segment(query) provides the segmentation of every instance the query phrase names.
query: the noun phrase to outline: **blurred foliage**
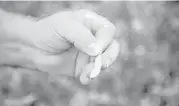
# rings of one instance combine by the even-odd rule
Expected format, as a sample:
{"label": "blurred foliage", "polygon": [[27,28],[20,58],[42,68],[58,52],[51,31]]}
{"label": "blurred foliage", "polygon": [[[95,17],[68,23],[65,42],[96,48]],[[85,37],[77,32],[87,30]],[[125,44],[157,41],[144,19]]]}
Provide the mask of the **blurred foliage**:
{"label": "blurred foliage", "polygon": [[[48,77],[44,75],[39,76],[34,74],[33,72],[18,70],[16,74],[12,72],[8,73],[12,69],[5,69],[1,72],[5,71],[6,75],[1,74],[1,85],[0,83],[1,92],[0,101],[4,100],[7,95],[11,97],[26,97],[29,91],[33,91],[38,101],[32,102],[30,106],[42,103],[46,106],[50,105],[59,106],[178,106],[179,90],[178,82],[179,76],[179,46],[178,48],[179,42],[178,32],[179,24],[179,8],[177,2],[141,2],[135,2],[133,1],[127,2],[93,1],[81,1],[77,2],[67,1],[60,2],[54,1],[45,2],[39,1],[34,2],[28,1],[17,2],[7,1],[0,1],[0,7],[8,11],[16,13],[21,13],[25,15],[41,18],[59,11],[84,8],[92,10],[106,17],[116,26],[117,30],[116,38],[119,42],[123,42],[121,54],[114,65],[109,69],[111,73],[103,74],[96,80],[89,85],[85,86],[81,85],[74,79],[60,77],[54,82],[46,84]],[[20,104],[24,105],[20,99],[17,105],[11,100],[10,101],[14,104],[9,106],[20,106]],[[19,84],[18,87],[13,83]]]}

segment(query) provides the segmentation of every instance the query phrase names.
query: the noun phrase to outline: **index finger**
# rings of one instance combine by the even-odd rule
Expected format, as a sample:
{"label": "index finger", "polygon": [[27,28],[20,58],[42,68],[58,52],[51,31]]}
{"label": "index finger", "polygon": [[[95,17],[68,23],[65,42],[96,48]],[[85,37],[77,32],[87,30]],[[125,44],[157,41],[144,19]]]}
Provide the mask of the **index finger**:
{"label": "index finger", "polygon": [[[64,11],[66,12],[62,12],[54,14],[51,16],[45,18],[37,22],[40,23],[38,24],[49,26],[55,31],[57,36],[53,36],[53,40],[51,35],[48,40],[51,40],[51,42],[49,42],[54,44],[50,47],[56,47],[56,45],[58,45],[57,47],[61,46],[53,43],[59,42],[60,39],[60,42],[64,41],[64,40],[71,44],[73,44],[78,50],[83,52],[91,56],[95,56],[96,55],[96,51],[93,47],[89,46],[95,42],[96,42],[96,39],[88,28],[87,28],[82,24],[75,19],[74,16],[73,12],[69,11]],[[55,40],[57,41],[54,41]]]}
{"label": "index finger", "polygon": [[82,22],[85,26],[93,32],[96,38],[96,40],[98,41],[90,46],[96,48],[96,51],[98,51],[97,55],[98,54],[99,54],[103,52],[112,41],[115,35],[116,29],[114,25],[109,21],[105,18],[91,11],[87,10],[79,10],[74,12],[78,20]]}

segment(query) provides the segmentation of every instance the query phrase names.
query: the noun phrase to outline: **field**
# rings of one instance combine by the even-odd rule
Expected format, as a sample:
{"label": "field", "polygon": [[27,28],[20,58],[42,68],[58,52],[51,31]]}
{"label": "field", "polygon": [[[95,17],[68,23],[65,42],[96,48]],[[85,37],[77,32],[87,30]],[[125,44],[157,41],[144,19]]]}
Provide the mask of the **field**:
{"label": "field", "polygon": [[[123,48],[115,64],[112,65],[107,73],[102,74],[99,78],[88,85],[82,85],[74,79],[61,76],[52,83],[47,83],[47,77],[45,75],[24,69],[16,69],[19,71],[15,72],[10,68],[2,70],[1,73],[0,87],[1,91],[0,96],[0,105],[4,100],[10,105],[3,105],[6,106],[19,106],[26,96],[30,92],[29,89],[37,95],[38,100],[30,104],[29,106],[41,106],[40,103],[44,106],[114,106],[179,106],[178,97],[179,99],[179,87],[178,83],[179,79],[179,52],[178,54],[179,47],[177,46],[179,43],[178,31],[179,25],[179,8],[177,2],[127,2],[115,2],[99,1],[94,2],[90,1],[72,2],[68,1],[60,2],[42,2],[38,1],[34,2],[28,1],[20,2],[0,1],[0,7],[8,11],[19,13],[38,18],[42,18],[57,12],[72,9],[78,9],[83,8],[92,10],[105,17],[111,21],[116,26],[117,30],[116,39],[123,44]],[[12,81],[17,79],[21,76],[21,84]],[[14,97],[19,98],[15,101],[10,99],[6,100],[9,97]]]}

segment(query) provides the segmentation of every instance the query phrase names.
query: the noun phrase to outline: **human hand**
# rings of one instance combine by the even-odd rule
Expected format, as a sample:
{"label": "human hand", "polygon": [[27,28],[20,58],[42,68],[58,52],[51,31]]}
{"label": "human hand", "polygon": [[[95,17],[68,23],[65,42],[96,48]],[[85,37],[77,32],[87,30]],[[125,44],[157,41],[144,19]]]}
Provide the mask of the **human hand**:
{"label": "human hand", "polygon": [[21,32],[22,35],[28,32],[32,34],[25,37],[21,36],[21,39],[30,39],[27,41],[32,43],[33,47],[22,46],[20,51],[21,57],[15,58],[17,59],[21,58],[24,62],[24,59],[31,61],[33,65],[30,67],[36,68],[41,71],[49,73],[55,75],[73,75],[76,77],[80,77],[80,81],[84,84],[88,83],[90,80],[90,76],[89,78],[91,72],[94,67],[94,60],[93,62],[95,56],[101,55],[102,59],[102,70],[106,69],[114,63],[118,55],[119,51],[119,44],[114,39],[116,29],[113,24],[103,17],[91,11],[87,10],[78,10],[74,11],[66,11],[57,13],[32,23],[33,27],[29,27],[29,29]]}
{"label": "human hand", "polygon": [[[118,55],[119,49],[119,44],[114,39],[116,29],[115,28],[113,24],[103,17],[91,11],[87,10],[79,10],[75,11],[68,11],[57,13],[53,15],[43,19],[38,22],[40,24],[46,25],[51,27],[58,35],[56,36],[60,36],[60,39],[65,40],[64,45],[60,44],[56,45],[56,44],[50,47],[54,47],[61,48],[56,51],[53,52],[63,52],[73,46],[79,50],[75,63],[75,73],[74,73],[76,77],[80,77],[81,82],[83,83],[87,83],[90,79],[89,77],[91,72],[94,67],[94,56],[101,54],[102,60],[102,69],[105,69],[109,67],[116,59]],[[53,42],[48,43],[52,45]],[[91,61],[88,60],[90,59]]]}

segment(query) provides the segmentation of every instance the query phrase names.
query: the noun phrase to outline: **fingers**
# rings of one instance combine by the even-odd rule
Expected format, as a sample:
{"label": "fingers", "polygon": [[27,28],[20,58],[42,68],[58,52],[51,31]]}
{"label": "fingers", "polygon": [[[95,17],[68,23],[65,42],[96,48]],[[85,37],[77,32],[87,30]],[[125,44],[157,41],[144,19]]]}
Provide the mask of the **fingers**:
{"label": "fingers", "polygon": [[63,30],[65,36],[63,37],[66,39],[72,43],[73,43],[76,48],[81,51],[87,54],[92,56],[95,55],[96,55],[96,51],[92,48],[89,46],[92,44],[95,42],[96,42],[96,40],[92,33],[85,27],[81,24],[73,20],[70,21],[72,22],[68,21],[71,23],[70,28],[69,26],[65,26],[62,30]]}
{"label": "fingers", "polygon": [[92,47],[90,45],[96,42],[96,40],[94,36],[89,29],[88,29],[82,24],[77,21],[74,17],[70,11],[65,11],[67,12],[61,12],[45,18],[39,21],[40,22],[45,24],[42,25],[47,25],[53,28],[53,29],[57,34],[58,32],[59,37],[61,37],[66,40],[73,44],[79,50],[91,56],[96,55],[96,52],[94,48],[90,48]]}
{"label": "fingers", "polygon": [[116,29],[114,25],[105,18],[91,11],[87,10],[81,10],[77,11],[74,11],[74,13],[77,19],[84,24],[87,28],[91,30],[95,35],[96,41],[97,39],[96,43],[92,44],[91,47],[96,49],[97,53],[97,55],[103,52],[111,42],[115,35]]}
{"label": "fingers", "polygon": [[59,35],[59,39],[61,37],[66,40],[73,44],[79,50],[91,56],[96,56],[102,53],[105,49],[111,42],[115,35],[115,32],[116,30],[113,24],[103,17],[91,11],[87,10],[79,10],[81,11],[77,11],[71,12],[72,11],[60,12],[55,14],[51,16],[45,18],[37,22],[44,23],[46,24],[43,24],[49,26]]}
{"label": "fingers", "polygon": [[94,67],[94,63],[90,62],[92,63],[89,63],[90,56],[88,56],[88,55],[81,52],[79,52],[76,59],[76,66],[74,75],[75,77],[79,77],[80,82],[84,85],[88,84],[91,80],[90,78],[90,74]]}
{"label": "fingers", "polygon": [[101,54],[103,52],[112,41],[114,37],[115,33],[115,27],[114,27],[111,25],[108,26],[105,26],[98,30],[95,35],[96,37],[97,42],[96,46],[97,46],[101,47],[99,49],[101,50],[99,50]]}
{"label": "fingers", "polygon": [[[98,75],[95,75],[95,77],[99,75],[100,73],[96,72],[92,72],[95,68],[96,62],[98,65],[98,61],[97,57],[93,62],[92,60],[89,64],[89,59],[88,55],[80,53],[78,56],[76,64],[76,77],[79,77],[80,75],[80,82],[83,84],[88,84],[91,80],[91,74],[93,73],[97,73]],[[114,63],[117,58],[120,51],[120,47],[119,43],[115,40],[113,40],[111,44],[108,47],[105,52],[101,55],[102,61],[101,60],[102,64],[102,68],[103,70],[109,67]],[[99,71],[101,70],[97,70],[95,71]],[[92,56],[91,58],[93,58]],[[99,67],[101,67],[100,65]],[[92,78],[94,78],[93,76]]]}
{"label": "fingers", "polygon": [[101,59],[101,55],[98,55],[95,59],[94,67],[91,72],[90,74],[90,78],[94,78],[99,75],[100,71],[101,71],[102,63]]}
{"label": "fingers", "polygon": [[[89,83],[93,77],[91,77],[91,74],[95,74],[97,72],[92,72],[94,71],[92,70],[97,71],[95,70],[100,71],[101,67],[102,66],[96,66],[96,60],[97,60],[99,59],[95,59],[95,64],[94,62],[90,62],[90,56],[88,56],[88,55],[81,52],[79,52],[76,59],[76,66],[74,75],[75,77],[79,77],[81,83],[85,85]],[[97,68],[97,69],[94,67],[100,67],[100,69]],[[101,61],[100,59],[99,61]],[[98,64],[98,61],[97,62]]]}
{"label": "fingers", "polygon": [[119,54],[120,50],[120,44],[115,40],[112,41],[112,42],[106,50],[101,56],[102,56],[102,69],[105,69],[112,65],[116,60]]}
{"label": "fingers", "polygon": [[81,74],[83,70],[83,67],[87,65],[89,63],[89,59],[90,57],[88,55],[81,52],[78,52],[78,54],[76,60],[76,64],[74,76],[77,77],[79,77]]}

